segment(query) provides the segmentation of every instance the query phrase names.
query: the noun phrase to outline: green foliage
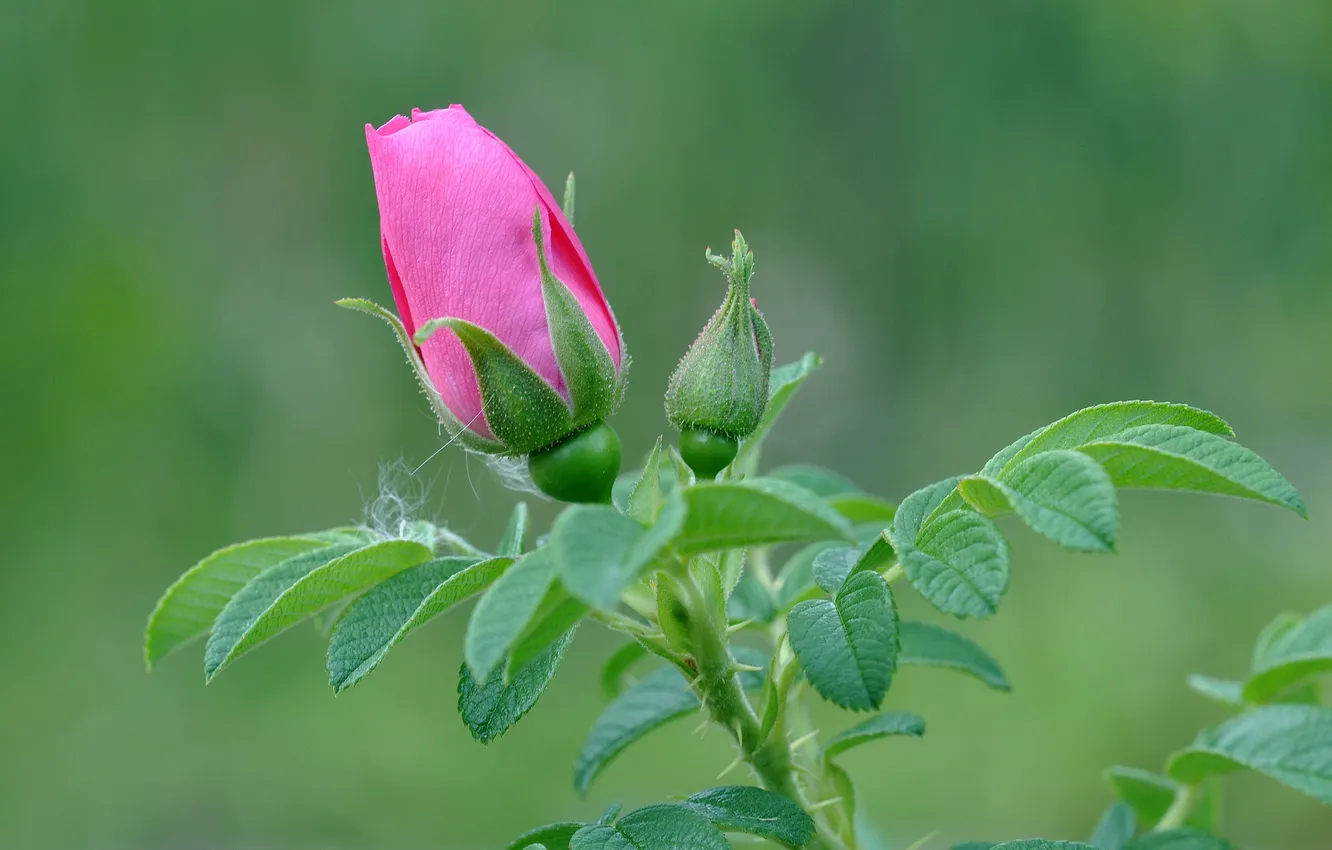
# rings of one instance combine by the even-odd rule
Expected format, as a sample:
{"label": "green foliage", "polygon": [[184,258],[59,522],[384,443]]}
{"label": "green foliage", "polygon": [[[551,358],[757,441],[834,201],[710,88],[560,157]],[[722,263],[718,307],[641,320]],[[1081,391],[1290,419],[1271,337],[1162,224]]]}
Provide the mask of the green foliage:
{"label": "green foliage", "polygon": [[918,715],[908,712],[885,712],[847,729],[830,738],[824,745],[822,751],[822,759],[829,760],[846,751],[867,742],[891,736],[922,737],[925,731],[925,720]]}
{"label": "green foliage", "polygon": [[1266,706],[1251,710],[1213,729],[1202,732],[1190,747],[1174,754],[1168,763],[1167,773],[1178,782],[1194,785],[1213,776],[1246,769],[1261,773],[1327,803],[1332,803],[1332,709],[1316,706],[1290,704]]}
{"label": "green foliage", "polygon": [[482,684],[477,684],[465,665],[460,669],[458,688],[459,696],[458,709],[469,730],[478,741],[489,743],[505,733],[533,707],[553,677],[573,634],[571,629],[548,647],[541,655],[525,666],[511,679],[506,681],[503,670],[497,667]]}
{"label": "green foliage", "polygon": [[460,602],[485,590],[513,563],[513,558],[501,557],[478,562],[471,558],[452,557],[434,560],[406,570],[373,588],[352,603],[338,621],[331,637],[328,653],[329,682],[338,693],[354,684],[375,668],[388,652],[410,633]]}
{"label": "green foliage", "polygon": [[592,782],[610,761],[631,744],[665,723],[698,711],[699,700],[688,687],[688,683],[678,671],[672,668],[659,668],[625,691],[607,707],[593,725],[577,758],[574,771],[574,784],[579,793],[586,793]]}
{"label": "green foliage", "polygon": [[344,545],[315,550],[280,563],[263,572],[234,595],[216,618],[205,648],[205,677],[209,680],[234,659],[291,626],[344,598],[360,592],[431,558],[431,549],[415,541],[393,540],[358,548]]}
{"label": "green foliage", "polygon": [[813,352],[808,352],[798,360],[772,369],[769,384],[769,398],[762,418],[757,427],[743,440],[732,468],[748,476],[756,471],[763,440],[773,427],[804,381],[822,365],[822,358]]}
{"label": "green foliage", "polygon": [[608,659],[603,667],[601,678],[604,693],[609,698],[615,698],[624,690],[626,673],[636,664],[647,656],[648,651],[642,644],[632,641],[623,645]]}
{"label": "green foliage", "polygon": [[834,599],[807,600],[795,606],[788,615],[788,628],[791,645],[810,684],[825,698],[841,707],[857,711],[878,709],[895,673],[898,653],[897,615],[890,589],[882,576],[872,572],[861,572],[847,580]]}
{"label": "green foliage", "polygon": [[464,656],[467,666],[478,681],[484,681],[505,656],[537,615],[555,579],[554,565],[547,548],[539,548],[523,556],[498,578],[481,599],[473,611],[464,641]]}
{"label": "green foliage", "polygon": [[1188,677],[1186,681],[1189,687],[1200,695],[1226,705],[1238,707],[1244,705],[1243,692],[1243,683],[1234,681],[1214,678],[1195,674]]}
{"label": "green foliage", "polygon": [[528,524],[528,510],[526,502],[518,502],[515,506],[509,520],[496,552],[500,556],[515,558],[521,556],[524,550]]}
{"label": "green foliage", "polygon": [[1233,846],[1225,840],[1201,831],[1184,828],[1180,828],[1147,834],[1123,846],[1125,850],[1234,850]]}
{"label": "green foliage", "polygon": [[688,848],[692,850],[731,850],[730,845],[721,833],[705,818],[687,806],[659,804],[639,809],[620,818],[613,824],[597,824],[584,827],[573,836],[570,846],[574,850],[654,850],[671,847]]}
{"label": "green foliage", "polygon": [[648,527],[608,505],[578,505],[564,512],[553,525],[548,546],[556,570],[571,593],[592,606],[607,609],[614,608],[626,588],[662,557],[679,534],[685,517],[684,503],[675,494],[661,511],[656,523]]}
{"label": "green foliage", "polygon": [[932,625],[916,622],[903,622],[899,624],[899,647],[898,664],[942,667],[957,670],[975,677],[994,690],[1008,691],[1011,687],[997,661],[978,645],[961,635]]}
{"label": "green foliage", "polygon": [[688,512],[675,546],[682,556],[739,547],[751,547],[777,543],[816,540],[848,539],[852,531],[845,519],[811,492],[785,481],[758,478],[734,482],[700,483],[683,491]]}
{"label": "green foliage", "polygon": [[548,850],[569,850],[571,840],[574,834],[586,824],[578,822],[563,822],[540,827],[523,834],[509,844],[506,850],[526,850],[533,845],[538,845]]}
{"label": "green foliage", "polygon": [[719,829],[730,832],[741,832],[765,838],[788,847],[804,847],[815,835],[815,824],[812,818],[796,803],[782,796],[760,788],[748,786],[724,786],[710,789],[690,796],[682,804],[706,819]]}
{"label": "green foliage", "polygon": [[1316,676],[1332,671],[1332,604],[1315,612],[1306,619],[1283,616],[1268,630],[1260,647],[1255,653],[1255,663],[1248,681],[1243,684],[1242,699],[1251,704],[1270,702],[1289,689]]}
{"label": "green foliage", "polygon": [[1111,805],[1103,814],[1096,826],[1090,839],[1090,843],[1099,850],[1122,850],[1132,838],[1137,829],[1137,823],[1133,808],[1126,803],[1118,802]]}

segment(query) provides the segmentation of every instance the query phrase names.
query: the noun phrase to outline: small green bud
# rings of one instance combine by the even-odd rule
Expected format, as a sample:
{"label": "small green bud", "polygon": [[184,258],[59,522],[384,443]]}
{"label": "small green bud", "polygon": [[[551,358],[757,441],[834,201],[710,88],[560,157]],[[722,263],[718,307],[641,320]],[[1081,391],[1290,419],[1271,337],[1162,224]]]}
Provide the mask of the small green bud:
{"label": "small green bud", "polygon": [[680,455],[700,479],[712,479],[734,460],[738,451],[738,441],[734,438],[696,429],[686,429],[681,431],[679,442]]}
{"label": "small green bud", "polygon": [[750,282],[754,269],[754,259],[741,233],[736,230],[730,259],[706,252],[707,259],[727,275],[729,285],[724,301],[686,353],[670,379],[665,403],[668,420],[682,431],[696,431],[728,438],[733,442],[752,433],[760,423],[767,404],[772,360],[772,338],[766,323],[750,298]]}
{"label": "small green bud", "polygon": [[558,500],[573,503],[610,503],[613,486],[621,468],[621,443],[614,429],[603,422],[571,436],[552,447],[531,454],[528,459],[528,469],[533,481],[541,491]]}

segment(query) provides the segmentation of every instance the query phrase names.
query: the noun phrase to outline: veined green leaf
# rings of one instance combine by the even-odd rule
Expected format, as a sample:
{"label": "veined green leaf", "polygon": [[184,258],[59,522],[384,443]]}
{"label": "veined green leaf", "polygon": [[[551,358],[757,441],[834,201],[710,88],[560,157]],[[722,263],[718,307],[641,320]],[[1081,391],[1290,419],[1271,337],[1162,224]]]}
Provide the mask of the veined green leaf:
{"label": "veined green leaf", "polygon": [[787,610],[796,602],[801,600],[815,585],[813,570],[813,563],[822,552],[838,547],[840,543],[833,541],[825,541],[807,545],[798,550],[789,557],[783,565],[775,583],[777,607],[779,611]]}
{"label": "veined green leaf", "polygon": [[1184,828],[1149,833],[1124,845],[1124,850],[1234,850],[1233,845],[1221,838],[1201,831]]}
{"label": "veined green leaf", "polygon": [[1210,776],[1246,769],[1258,772],[1327,803],[1332,803],[1332,709],[1311,705],[1281,704],[1254,709],[1200,735],[1190,747],[1174,754],[1168,762],[1167,771],[1174,780],[1195,785]]}
{"label": "veined green leaf", "polygon": [[162,596],[149,618],[145,632],[145,660],[148,668],[174,650],[204,635],[230,599],[251,580],[265,570],[295,556],[328,546],[328,541],[311,535],[259,539],[237,544],[215,551],[182,575]]}
{"label": "veined green leaf", "polygon": [[1243,683],[1194,674],[1188,677],[1186,681],[1188,686],[1196,693],[1207,698],[1228,706],[1239,707],[1244,705],[1243,692]]}
{"label": "veined green leaf", "polygon": [[809,682],[825,698],[841,707],[859,711],[878,709],[895,673],[898,650],[897,617],[891,591],[881,575],[871,572],[860,572],[846,581],[834,600],[818,599],[799,603],[788,613],[788,632],[791,645]]}
{"label": "veined green leaf", "polygon": [[1243,700],[1255,704],[1269,702],[1296,684],[1332,670],[1332,604],[1319,610],[1305,619],[1282,619],[1279,632],[1268,634],[1255,670],[1243,687]]}
{"label": "veined green leaf", "polygon": [[1059,841],[1040,839],[1023,839],[994,845],[992,850],[1095,850],[1097,849],[1081,842]]}
{"label": "veined green leaf", "polygon": [[622,817],[613,824],[598,824],[585,827],[572,837],[571,850],[666,850],[671,847],[692,850],[731,850],[731,846],[717,828],[695,811],[682,805],[658,804],[636,810]]}
{"label": "veined green leaf", "polygon": [[1307,519],[1307,511],[1302,498],[1289,481],[1254,452],[1221,436],[1174,425],[1148,425],[1126,430],[1110,437],[1083,445],[1077,449],[1101,463],[1117,486],[1184,490],[1253,499],[1285,507]]}
{"label": "veined green leaf", "polygon": [[616,698],[624,689],[624,679],[626,674],[634,665],[647,656],[647,651],[642,644],[636,641],[630,641],[622,646],[612,654],[603,667],[601,678],[604,692],[608,698]]}
{"label": "veined green leaf", "polygon": [[[680,671],[672,667],[662,667],[651,672],[612,701],[594,723],[577,758],[574,771],[574,785],[579,794],[585,794],[596,776],[629,745],[668,722],[698,712],[700,703]],[[756,667],[766,665],[767,659],[742,647],[735,647],[737,661]],[[763,687],[763,673],[747,671],[739,675],[742,686],[749,692]]]}
{"label": "veined green leaf", "polygon": [[464,657],[476,681],[483,682],[503,659],[537,613],[555,577],[554,565],[547,548],[538,548],[519,559],[496,580],[474,608],[464,640]]}
{"label": "veined green leaf", "polygon": [[1251,659],[1251,673],[1270,667],[1272,659],[1279,653],[1273,651],[1280,648],[1282,638],[1287,632],[1300,626],[1305,621],[1303,616],[1290,612],[1284,612],[1278,615],[1265,626],[1257,637]]}
{"label": "veined green leaf", "polygon": [[1007,692],[1011,687],[997,661],[977,644],[959,634],[928,624],[916,622],[902,622],[899,626],[900,651],[898,658],[899,665],[917,665],[950,668],[972,675],[991,688]]}
{"label": "veined green leaf", "polygon": [[507,846],[506,850],[526,850],[533,845],[539,845],[544,847],[548,850],[569,850],[571,840],[574,834],[586,824],[579,822],[563,822],[539,827],[521,835]]}
{"label": "veined green leaf", "polygon": [[792,464],[775,468],[766,473],[766,477],[786,481],[798,485],[822,498],[845,494],[857,494],[861,489],[853,482],[842,474],[826,468],[811,464]]}
{"label": "veined green leaf", "polygon": [[813,838],[815,831],[814,821],[799,805],[783,796],[757,787],[747,786],[725,786],[702,791],[687,798],[681,805],[694,811],[723,831],[747,833],[771,840],[788,847],[802,848]]}
{"label": "veined green leaf", "polygon": [[523,553],[528,523],[528,510],[526,502],[518,502],[515,506],[497,550],[498,555],[517,559]]}
{"label": "veined green leaf", "polygon": [[745,571],[740,576],[728,600],[728,613],[731,621],[740,621],[751,620],[762,623],[771,623],[777,616],[777,603],[771,590],[750,571]]}
{"label": "veined green leaf", "polygon": [[575,505],[565,510],[555,521],[548,546],[557,572],[573,595],[596,607],[609,610],[618,604],[621,593],[663,556],[685,522],[685,507],[679,496],[674,494],[666,502],[651,528],[607,505]]}
{"label": "veined green leaf", "polygon": [[282,631],[343,598],[378,584],[409,568],[432,558],[430,548],[412,541],[392,540],[355,549],[343,546],[341,556],[329,561],[322,556],[329,550],[317,550],[283,562],[263,572],[232,597],[214,623],[205,649],[205,673],[209,680],[236,658]]}
{"label": "veined green leaf", "polygon": [[776,543],[815,540],[848,540],[851,532],[849,523],[814,494],[788,482],[762,478],[699,484],[682,491],[689,509],[675,546],[682,556],[743,546],[750,547]]}
{"label": "veined green leaf", "polygon": [[910,712],[884,712],[837,734],[824,745],[821,756],[825,759],[831,759],[845,751],[868,742],[890,736],[922,737],[925,731],[925,720],[918,715]]}
{"label": "veined green leaf", "polygon": [[1122,766],[1115,766],[1105,770],[1104,777],[1111,789],[1119,799],[1131,806],[1139,823],[1148,826],[1158,823],[1172,805],[1179,787],[1173,780],[1148,771]]}
{"label": "veined green leaf", "polygon": [[[899,504],[893,523],[891,536],[910,544],[914,543],[926,521],[936,513],[941,513],[940,506],[953,496],[960,478],[951,477],[934,483],[912,493]],[[965,506],[959,496],[956,500],[956,507],[960,508]]]}
{"label": "veined green leaf", "polygon": [[774,368],[771,373],[769,384],[769,399],[759,426],[742,442],[732,468],[744,475],[752,475],[757,468],[759,456],[763,441],[806,378],[822,365],[822,358],[813,352],[808,352],[797,361]]}
{"label": "veined green leaf", "polygon": [[1116,802],[1105,811],[1096,826],[1089,842],[1099,850],[1122,850],[1132,838],[1137,829],[1137,821],[1132,806],[1123,802]]}
{"label": "veined green leaf", "polygon": [[859,548],[840,546],[822,550],[816,555],[811,566],[814,581],[822,590],[834,595],[859,563],[862,553]]}
{"label": "veined green leaf", "polygon": [[870,494],[858,493],[845,493],[824,498],[826,503],[850,522],[856,525],[867,524],[874,524],[882,528],[890,524],[895,517],[896,505]]}
{"label": "veined green leaf", "polygon": [[627,499],[625,512],[634,519],[645,525],[653,523],[666,498],[661,479],[662,439],[659,435],[644,465],[641,475],[634,484]]}
{"label": "veined green leaf", "polygon": [[406,570],[373,588],[354,602],[338,622],[329,645],[327,661],[331,684],[337,693],[354,684],[374,669],[388,652],[409,634],[458,603],[485,590],[513,563],[513,558],[501,557],[478,562],[475,558],[448,557],[434,560]]}
{"label": "veined green leaf", "polygon": [[512,680],[528,665],[542,657],[550,646],[564,637],[588,615],[590,609],[585,603],[570,594],[558,576],[547,589],[547,593],[522,632],[514,642],[505,663],[504,678],[506,682]]}
{"label": "veined green leaf", "polygon": [[510,729],[533,707],[553,677],[566,648],[573,635],[572,629],[546,649],[542,655],[522,668],[509,682],[505,682],[502,667],[495,667],[483,684],[477,685],[465,664],[461,667],[459,675],[459,711],[473,737],[485,744],[494,740]]}
{"label": "veined green leaf", "polygon": [[983,618],[994,614],[1007,587],[1009,576],[1008,545],[990,519],[969,510],[958,510],[945,513],[927,523],[912,543],[897,532],[896,524],[891,534],[891,541],[908,579],[925,598],[939,610],[962,618],[971,617]]}
{"label": "veined green leaf", "polygon": [[1086,551],[1110,551],[1114,548],[1119,522],[1117,495],[1109,474],[1094,460],[1079,451],[1053,450],[1033,455],[1009,467],[1000,477],[974,476],[962,479],[958,486],[959,492],[977,511],[992,516],[1012,509],[1035,531],[1068,548]]}

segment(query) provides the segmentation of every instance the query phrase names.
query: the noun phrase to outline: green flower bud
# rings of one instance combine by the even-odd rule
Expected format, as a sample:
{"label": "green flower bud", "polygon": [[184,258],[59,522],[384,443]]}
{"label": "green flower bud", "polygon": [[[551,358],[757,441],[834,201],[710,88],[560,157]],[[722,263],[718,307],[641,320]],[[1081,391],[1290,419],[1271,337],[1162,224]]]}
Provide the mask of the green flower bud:
{"label": "green flower bud", "polygon": [[575,503],[610,503],[613,486],[621,468],[621,445],[615,430],[603,422],[575,434],[550,448],[531,454],[528,459],[528,469],[533,481],[541,491],[561,501]]}
{"label": "green flower bud", "polygon": [[[766,323],[751,300],[749,284],[754,271],[754,258],[740,232],[736,230],[730,259],[706,252],[707,259],[726,274],[729,284],[725,300],[684,356],[669,381],[665,404],[668,420],[683,432],[701,432],[733,442],[752,433],[760,423],[767,405],[772,361],[772,338]],[[684,442],[708,442],[699,437],[691,437]]]}

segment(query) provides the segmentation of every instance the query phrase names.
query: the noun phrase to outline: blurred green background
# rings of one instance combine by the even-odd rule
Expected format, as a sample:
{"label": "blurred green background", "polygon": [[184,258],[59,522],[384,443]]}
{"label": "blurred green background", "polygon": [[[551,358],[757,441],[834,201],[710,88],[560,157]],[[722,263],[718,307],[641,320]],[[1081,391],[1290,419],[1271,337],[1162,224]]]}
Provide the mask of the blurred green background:
{"label": "blurred green background", "polygon": [[[862,803],[897,848],[938,829],[932,848],[960,838],[1085,837],[1108,797],[1098,773],[1111,762],[1152,768],[1222,713],[1183,688],[1187,672],[1240,675],[1255,631],[1280,609],[1305,611],[1332,599],[1325,527],[1332,498],[1332,6],[1325,2],[807,2],[541,3],[9,0],[0,12],[0,386],[5,564],[0,573],[0,848],[496,848],[528,826],[706,788],[730,758],[722,738],[680,723],[624,755],[583,801],[570,790],[571,760],[602,703],[594,676],[613,644],[607,631],[584,628],[556,684],[522,725],[488,749],[472,742],[453,710],[463,615],[434,626],[401,646],[370,680],[336,700],[325,682],[321,639],[303,625],[204,688],[197,646],[145,675],[139,645],[143,621],[164,586],[205,553],[235,540],[358,520],[385,462],[421,463],[440,445],[436,429],[386,329],[330,303],[351,294],[388,302],[363,124],[459,101],[555,185],[578,171],[578,226],[635,357],[631,395],[614,422],[634,453],[662,432],[661,395],[668,370],[721,298],[723,280],[702,258],[740,226],[757,252],[756,290],[785,361],[814,348],[828,359],[773,437],[769,460],[825,462],[893,499],[947,474],[976,469],[997,447],[1083,404],[1125,398],[1181,400],[1218,411],[1304,491],[1314,520],[1224,499],[1129,493],[1118,556],[1065,554],[1009,521],[1016,571],[1000,617],[962,626],[1004,662],[1016,690],[998,695],[965,678],[917,668],[902,672],[888,702],[926,715],[930,735],[858,750],[846,760],[862,784]],[[1263,780],[1229,781],[1226,819],[1240,847],[1301,850],[1332,846],[1332,811]],[[430,514],[483,541],[498,535],[512,499],[483,466],[450,449],[424,467]],[[825,731],[848,720],[821,712]],[[907,592],[910,614],[932,616]]]}

